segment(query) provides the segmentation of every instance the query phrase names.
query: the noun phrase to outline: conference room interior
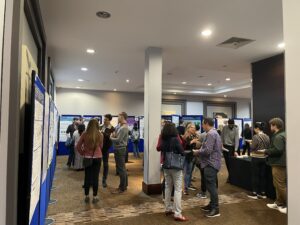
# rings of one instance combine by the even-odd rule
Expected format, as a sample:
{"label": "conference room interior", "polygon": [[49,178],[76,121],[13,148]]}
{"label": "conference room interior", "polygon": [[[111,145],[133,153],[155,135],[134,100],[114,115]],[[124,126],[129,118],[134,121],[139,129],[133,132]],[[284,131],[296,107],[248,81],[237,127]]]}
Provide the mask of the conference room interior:
{"label": "conference room interior", "polygon": [[[232,117],[239,130],[241,150],[245,142],[241,134],[247,123],[253,128],[256,122],[263,122],[266,134],[271,135],[269,120],[278,117],[287,123],[287,94],[287,86],[294,84],[291,80],[287,82],[287,34],[291,29],[285,24],[288,19],[281,0],[254,0],[202,1],[190,0],[186,1],[132,0],[125,1],[107,0],[98,1],[62,0],[20,0],[18,6],[18,38],[11,43],[18,43],[18,66],[20,98],[20,111],[18,115],[18,150],[15,167],[16,181],[7,181],[17,184],[13,202],[16,213],[15,224],[112,224],[179,224],[165,215],[161,184],[163,177],[160,166],[160,154],[156,148],[163,122],[170,121],[178,126],[180,120],[202,124],[204,117],[214,118],[215,128],[222,129]],[[86,126],[92,118],[99,118],[102,125],[105,114],[111,114],[113,126],[118,126],[118,115],[122,112],[128,113],[130,129],[136,123],[141,136],[139,142],[140,158],[133,155],[133,142],[129,139],[127,168],[128,178],[128,190],[118,196],[111,193],[119,185],[113,147],[110,151],[107,187],[102,187],[103,164],[99,176],[99,203],[84,203],[84,171],[75,169],[67,165],[69,150],[66,144],[68,137],[66,130],[74,118],[83,118]],[[292,206],[291,186],[294,194],[298,183],[288,185],[288,210],[286,214],[270,209],[266,205],[275,201],[276,193],[273,184],[271,166],[267,167],[266,178],[267,199],[252,200],[247,196],[252,190],[251,169],[251,157],[247,154],[231,158],[232,165],[230,173],[231,179],[227,181],[229,175],[223,157],[221,170],[218,174],[218,187],[221,217],[207,218],[200,208],[208,204],[210,200],[196,197],[201,190],[201,175],[199,169],[194,168],[192,185],[198,189],[182,196],[183,213],[189,220],[184,224],[238,224],[253,225],[264,224],[280,225],[295,224],[297,214]],[[43,123],[40,167],[34,167],[34,147],[36,112],[36,92],[39,87],[44,96]],[[35,206],[33,206],[32,176],[38,171],[41,180]],[[287,168],[296,168],[288,156]],[[297,178],[287,173],[288,182]],[[291,132],[287,132],[287,144]],[[290,150],[291,143],[287,148],[287,155]]]}

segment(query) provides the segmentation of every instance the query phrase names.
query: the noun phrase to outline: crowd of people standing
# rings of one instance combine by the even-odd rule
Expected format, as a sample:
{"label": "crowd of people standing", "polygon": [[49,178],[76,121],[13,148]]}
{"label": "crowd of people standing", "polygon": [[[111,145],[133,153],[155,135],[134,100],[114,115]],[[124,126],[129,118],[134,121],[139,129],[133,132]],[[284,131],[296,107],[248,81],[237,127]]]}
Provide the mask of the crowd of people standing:
{"label": "crowd of people standing", "polygon": [[[221,168],[223,155],[228,173],[228,182],[230,182],[230,174],[232,158],[240,155],[239,131],[233,120],[229,119],[227,125],[220,131],[214,128],[214,118],[203,118],[201,134],[201,127],[197,124],[180,122],[177,129],[174,124],[166,121],[162,128],[156,149],[161,152],[161,162],[164,178],[164,200],[166,209],[165,214],[168,216],[173,215],[175,220],[183,222],[189,220],[182,213],[181,199],[183,194],[188,195],[190,190],[197,190],[192,184],[193,172],[197,167],[201,175],[201,190],[196,196],[202,199],[208,198],[206,192],[209,193],[210,200],[209,204],[201,208],[209,218],[220,216],[218,189],[218,174]],[[70,152],[67,165],[77,170],[85,170],[84,186],[85,202],[90,202],[89,191],[92,186],[93,192],[93,203],[98,203],[98,187],[101,164],[103,165],[102,187],[107,188],[109,150],[113,144],[116,167],[116,172],[120,179],[119,186],[111,192],[117,195],[127,191],[128,179],[126,164],[128,139],[131,138],[134,146],[134,156],[139,158],[138,142],[140,137],[136,123],[130,134],[127,122],[128,115],[122,111],[118,116],[118,126],[114,127],[111,124],[112,116],[108,114],[104,116],[104,122],[101,126],[96,118],[90,120],[86,129],[82,120],[74,120],[67,130],[69,137],[67,142]],[[276,202],[266,205],[270,208],[278,210],[282,213],[287,213],[286,190],[287,181],[286,172],[286,139],[284,129],[284,122],[279,118],[270,119],[269,126],[272,133],[271,139],[263,132],[266,128],[263,123],[254,123],[253,132],[251,126],[246,126],[243,132],[244,142],[243,154],[247,153],[251,156],[252,178],[252,192],[247,195],[250,199],[267,199],[265,178],[267,165],[271,166],[274,186],[276,191]],[[174,201],[170,201],[173,195]]]}

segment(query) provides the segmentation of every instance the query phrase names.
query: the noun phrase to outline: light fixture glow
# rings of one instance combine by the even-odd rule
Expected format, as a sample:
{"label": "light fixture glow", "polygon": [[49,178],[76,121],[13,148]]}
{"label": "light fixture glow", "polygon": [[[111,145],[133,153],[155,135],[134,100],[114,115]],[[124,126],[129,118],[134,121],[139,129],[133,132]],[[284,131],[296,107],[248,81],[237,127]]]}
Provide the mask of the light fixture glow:
{"label": "light fixture glow", "polygon": [[209,83],[206,85],[211,86],[212,86],[212,83]]}
{"label": "light fixture glow", "polygon": [[93,49],[87,49],[86,52],[90,54],[94,54],[95,52],[95,50]]}
{"label": "light fixture glow", "polygon": [[187,82],[183,81],[182,83],[183,85],[187,84]]}
{"label": "light fixture glow", "polygon": [[226,78],[226,81],[230,81],[232,79],[230,78]]}
{"label": "light fixture glow", "polygon": [[84,82],[84,80],[83,79],[79,79],[76,81],[80,82]]}
{"label": "light fixture glow", "polygon": [[131,81],[128,79],[125,81],[128,83]]}
{"label": "light fixture glow", "polygon": [[84,71],[88,71],[88,68],[84,67],[82,67],[81,70]]}
{"label": "light fixture glow", "polygon": [[79,89],[82,88],[78,86],[75,88]]}
{"label": "light fixture glow", "polygon": [[227,95],[224,95],[224,98],[227,98]]}
{"label": "light fixture glow", "polygon": [[118,91],[116,90],[118,89],[113,89],[114,92]]}
{"label": "light fixture glow", "polygon": [[176,91],[175,93],[172,94],[177,95]]}
{"label": "light fixture glow", "polygon": [[279,43],[278,45],[278,49],[279,48],[283,49],[285,47],[285,43],[283,42],[284,43]]}
{"label": "light fixture glow", "polygon": [[207,37],[211,36],[212,32],[210,29],[205,29],[207,30],[203,30],[201,33],[202,36]]}

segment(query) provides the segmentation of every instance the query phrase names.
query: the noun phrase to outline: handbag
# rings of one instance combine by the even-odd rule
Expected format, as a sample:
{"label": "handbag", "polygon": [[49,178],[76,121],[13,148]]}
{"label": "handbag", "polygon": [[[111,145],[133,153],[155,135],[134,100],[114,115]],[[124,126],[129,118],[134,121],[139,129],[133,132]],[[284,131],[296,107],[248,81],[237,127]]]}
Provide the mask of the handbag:
{"label": "handbag", "polygon": [[185,156],[179,153],[174,153],[173,140],[171,144],[171,150],[173,150],[169,152],[165,152],[164,156],[164,160],[163,167],[165,169],[170,169],[183,170],[184,166]]}
{"label": "handbag", "polygon": [[73,137],[68,137],[65,143],[65,146],[69,148],[73,146],[74,146],[75,140],[74,141]]}

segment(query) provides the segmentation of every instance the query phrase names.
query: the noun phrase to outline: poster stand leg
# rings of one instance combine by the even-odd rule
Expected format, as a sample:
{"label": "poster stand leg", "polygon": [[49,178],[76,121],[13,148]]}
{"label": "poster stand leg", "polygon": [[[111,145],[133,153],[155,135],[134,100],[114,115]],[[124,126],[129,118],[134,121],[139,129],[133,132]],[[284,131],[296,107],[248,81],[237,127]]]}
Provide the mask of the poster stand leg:
{"label": "poster stand leg", "polygon": [[47,225],[51,225],[55,223],[55,220],[51,218],[46,218],[45,221],[45,223],[43,224]]}

